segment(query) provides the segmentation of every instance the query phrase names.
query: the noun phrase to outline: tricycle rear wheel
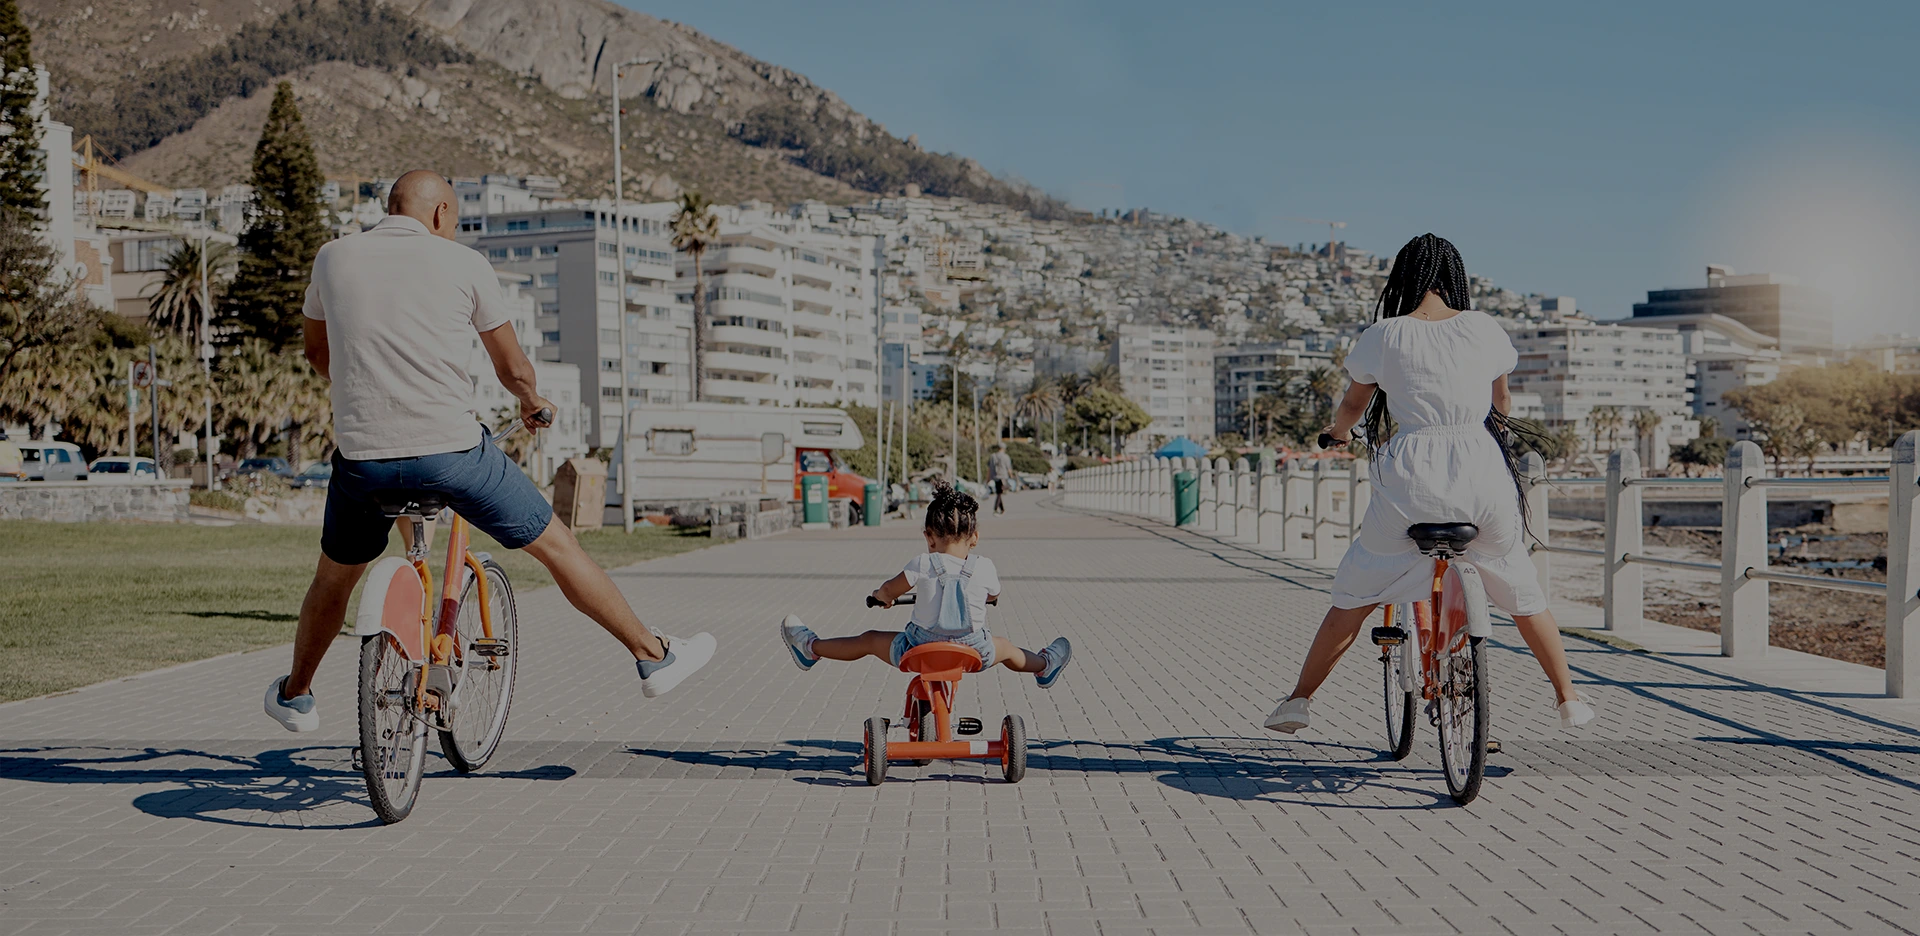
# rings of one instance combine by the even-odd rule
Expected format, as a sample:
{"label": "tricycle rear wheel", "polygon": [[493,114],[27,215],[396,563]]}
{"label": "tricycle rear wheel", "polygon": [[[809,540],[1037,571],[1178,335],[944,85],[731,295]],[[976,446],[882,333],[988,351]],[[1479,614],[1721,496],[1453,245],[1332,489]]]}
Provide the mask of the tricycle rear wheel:
{"label": "tricycle rear wheel", "polygon": [[1018,783],[1025,777],[1027,765],[1027,739],[1022,719],[1016,715],[1007,715],[1003,720],[1001,739],[1004,745],[1003,768],[1005,779],[1010,783]]}
{"label": "tricycle rear wheel", "polygon": [[887,770],[887,723],[886,719],[876,716],[868,719],[865,724],[865,767],[868,785],[878,786],[885,781]]}

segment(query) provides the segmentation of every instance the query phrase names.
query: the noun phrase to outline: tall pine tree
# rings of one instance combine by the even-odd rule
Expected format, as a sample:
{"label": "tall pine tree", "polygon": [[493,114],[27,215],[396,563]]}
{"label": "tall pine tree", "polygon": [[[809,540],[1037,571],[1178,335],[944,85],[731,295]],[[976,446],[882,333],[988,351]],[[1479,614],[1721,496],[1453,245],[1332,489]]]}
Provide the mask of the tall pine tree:
{"label": "tall pine tree", "polygon": [[289,82],[280,82],[253,158],[253,197],[247,213],[247,228],[238,239],[242,254],[235,279],[228,293],[230,320],[240,335],[262,338],[278,349],[300,344],[303,297],[317,250],[330,238],[319,196],[323,180]]}
{"label": "tall pine tree", "polygon": [[31,36],[15,0],[0,0],[0,210],[25,213],[35,217],[44,217],[45,205],[41,184],[45,171],[45,158],[40,149],[40,131],[33,113],[37,87],[30,51]]}

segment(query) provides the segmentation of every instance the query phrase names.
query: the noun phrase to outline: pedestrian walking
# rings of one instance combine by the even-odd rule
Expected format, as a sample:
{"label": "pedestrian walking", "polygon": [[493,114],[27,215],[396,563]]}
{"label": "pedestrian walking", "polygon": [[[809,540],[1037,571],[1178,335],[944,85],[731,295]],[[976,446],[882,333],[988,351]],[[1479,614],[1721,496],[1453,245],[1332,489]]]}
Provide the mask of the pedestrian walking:
{"label": "pedestrian walking", "polygon": [[989,477],[995,495],[994,514],[1005,514],[1004,495],[1007,486],[1014,476],[1012,464],[1004,443],[997,443],[988,461]]}

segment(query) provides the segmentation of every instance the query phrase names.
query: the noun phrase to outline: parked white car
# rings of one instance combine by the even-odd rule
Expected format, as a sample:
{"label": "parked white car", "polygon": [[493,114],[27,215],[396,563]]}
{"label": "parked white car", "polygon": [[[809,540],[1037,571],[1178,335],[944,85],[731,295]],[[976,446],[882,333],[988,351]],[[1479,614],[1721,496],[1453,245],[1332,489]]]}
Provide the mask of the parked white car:
{"label": "parked white car", "polygon": [[103,456],[87,466],[92,480],[98,482],[145,482],[159,480],[161,476],[156,463],[152,459],[144,457]]}
{"label": "parked white car", "polygon": [[15,443],[22,453],[22,466],[28,481],[63,481],[88,480],[89,473],[80,448],[70,443],[55,441],[29,440]]}

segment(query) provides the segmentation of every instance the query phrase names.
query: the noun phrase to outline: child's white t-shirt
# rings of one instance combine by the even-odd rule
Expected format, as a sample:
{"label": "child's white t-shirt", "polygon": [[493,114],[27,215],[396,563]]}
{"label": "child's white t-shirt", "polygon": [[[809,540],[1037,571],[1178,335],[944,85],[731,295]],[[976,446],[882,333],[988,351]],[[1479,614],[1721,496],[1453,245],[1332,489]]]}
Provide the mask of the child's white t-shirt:
{"label": "child's white t-shirt", "polygon": [[[939,613],[935,584],[942,573],[958,574],[966,560],[943,553],[928,553],[916,556],[905,565],[903,573],[916,594],[912,623],[929,630],[936,626]],[[986,630],[988,596],[1000,594],[1001,586],[994,563],[983,556],[973,553],[971,568],[967,576],[962,579],[970,617],[977,630]],[[920,587],[923,582],[928,584],[925,588]]]}

